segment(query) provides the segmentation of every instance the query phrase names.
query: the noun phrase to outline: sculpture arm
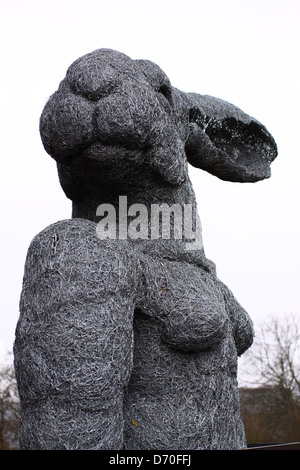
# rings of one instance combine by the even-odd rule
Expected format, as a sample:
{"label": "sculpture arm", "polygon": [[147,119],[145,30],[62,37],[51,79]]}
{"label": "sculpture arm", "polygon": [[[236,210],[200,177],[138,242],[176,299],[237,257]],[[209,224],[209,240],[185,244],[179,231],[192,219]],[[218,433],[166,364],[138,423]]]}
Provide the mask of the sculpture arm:
{"label": "sculpture arm", "polygon": [[20,437],[21,448],[30,449],[123,449],[123,393],[131,374],[133,349],[133,334],[132,327],[133,313],[131,273],[131,263],[123,246],[122,252],[111,240],[103,247],[96,237],[95,224],[81,219],[75,219],[51,225],[35,238],[28,251],[20,308],[21,315],[17,326],[15,346],[15,364],[23,410]]}

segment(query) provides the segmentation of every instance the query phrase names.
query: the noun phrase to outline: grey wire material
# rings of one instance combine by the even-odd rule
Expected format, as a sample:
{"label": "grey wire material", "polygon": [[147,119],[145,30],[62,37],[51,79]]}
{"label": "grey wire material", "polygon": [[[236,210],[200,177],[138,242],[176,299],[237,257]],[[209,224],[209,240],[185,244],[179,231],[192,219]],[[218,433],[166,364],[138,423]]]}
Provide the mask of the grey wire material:
{"label": "grey wire material", "polygon": [[[192,226],[196,225],[197,205],[188,170],[189,163],[227,181],[253,182],[270,177],[270,165],[277,154],[276,143],[264,126],[231,104],[216,98],[177,90],[159,67],[150,61],[136,60],[111,49],[99,49],[76,60],[69,68],[57,91],[48,99],[40,119],[40,133],[46,151],[56,160],[61,187],[73,203],[72,218],[50,225],[33,239],[27,254],[14,348],[15,368],[21,403],[20,449],[171,449],[241,449],[247,446],[240,414],[237,375],[238,357],[251,346],[254,333],[251,319],[226,286],[218,279],[214,263],[207,259],[202,244],[195,249],[187,249],[187,238],[101,239],[97,235],[97,208],[101,203],[117,207],[121,196],[126,196],[128,205],[143,204],[149,212],[153,204],[192,205],[194,212]],[[170,228],[175,229],[174,218],[170,218]],[[116,222],[121,223],[121,216],[117,211]]]}

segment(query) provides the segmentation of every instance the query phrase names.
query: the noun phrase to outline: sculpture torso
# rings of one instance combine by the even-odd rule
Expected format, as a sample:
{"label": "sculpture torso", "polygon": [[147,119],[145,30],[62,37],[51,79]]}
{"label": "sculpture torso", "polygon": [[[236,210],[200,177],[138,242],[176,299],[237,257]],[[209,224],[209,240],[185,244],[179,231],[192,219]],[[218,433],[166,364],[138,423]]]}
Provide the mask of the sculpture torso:
{"label": "sculpture torso", "polygon": [[[237,353],[222,291],[212,273],[205,271],[202,267],[187,261],[166,259],[159,256],[146,256],[141,262],[141,276],[145,270],[144,297],[134,315],[134,335],[133,368],[128,387],[125,394],[124,417],[125,426],[124,439],[125,449],[169,449],[226,448],[245,447],[245,441],[239,414],[238,396],[236,386]],[[220,420],[228,420],[227,412],[228,406],[233,407],[236,414],[227,425],[228,436],[225,443],[219,435]],[[251,338],[251,327],[250,322],[242,333]]]}

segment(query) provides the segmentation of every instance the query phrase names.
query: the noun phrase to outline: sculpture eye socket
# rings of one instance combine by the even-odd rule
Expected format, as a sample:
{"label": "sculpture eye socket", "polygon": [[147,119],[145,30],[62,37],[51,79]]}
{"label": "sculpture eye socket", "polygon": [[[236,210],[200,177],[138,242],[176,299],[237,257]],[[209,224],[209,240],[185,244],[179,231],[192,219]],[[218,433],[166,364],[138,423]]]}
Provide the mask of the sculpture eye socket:
{"label": "sculpture eye socket", "polygon": [[170,87],[166,84],[164,84],[159,87],[158,92],[159,93],[161,94],[166,98],[170,105],[172,105],[172,93]]}

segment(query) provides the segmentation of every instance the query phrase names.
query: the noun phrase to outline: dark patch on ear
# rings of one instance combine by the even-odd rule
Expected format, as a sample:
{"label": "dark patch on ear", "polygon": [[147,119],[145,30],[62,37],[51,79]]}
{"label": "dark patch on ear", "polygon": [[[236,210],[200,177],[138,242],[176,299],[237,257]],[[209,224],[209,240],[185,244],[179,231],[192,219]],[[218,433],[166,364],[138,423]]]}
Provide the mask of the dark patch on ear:
{"label": "dark patch on ear", "polygon": [[[253,182],[268,178],[271,174],[270,168],[271,162],[277,157],[277,146],[272,136],[263,125],[234,106],[226,103],[226,113],[218,112],[218,106],[221,101],[216,99],[217,106],[213,106],[217,112],[208,114],[198,107],[191,107],[189,116],[190,124],[189,135],[185,147],[189,163],[196,167],[203,169],[224,180],[236,182]],[[211,104],[214,98],[210,98],[210,112],[213,108]],[[232,115],[229,113],[232,106]]]}

